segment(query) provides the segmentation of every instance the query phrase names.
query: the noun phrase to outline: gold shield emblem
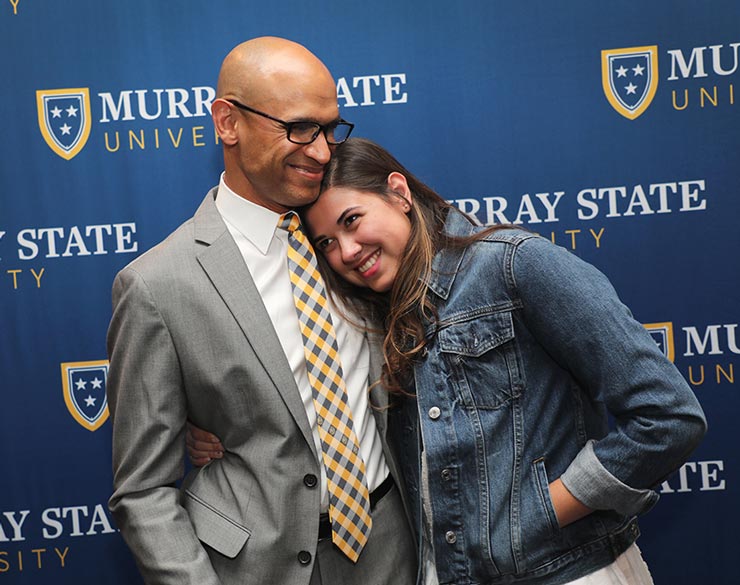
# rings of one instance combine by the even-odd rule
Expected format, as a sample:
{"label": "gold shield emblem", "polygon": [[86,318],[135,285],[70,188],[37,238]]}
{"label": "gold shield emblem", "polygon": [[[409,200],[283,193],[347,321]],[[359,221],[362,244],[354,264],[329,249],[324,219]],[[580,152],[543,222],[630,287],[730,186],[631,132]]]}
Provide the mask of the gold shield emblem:
{"label": "gold shield emblem", "polygon": [[628,48],[607,50],[602,50],[602,82],[603,90],[609,102],[616,111],[632,121],[645,112],[655,96],[658,84],[658,71],[657,46],[644,46]]}
{"label": "gold shield emblem", "polygon": [[109,418],[109,412],[107,404],[106,387],[108,367],[108,360],[99,361],[71,362],[61,364],[62,384],[65,403],[70,414],[83,427],[91,431],[97,430]]}
{"label": "gold shield emblem", "polygon": [[82,150],[88,139],[91,128],[91,115],[89,93],[88,88],[72,88],[70,89],[40,90],[36,91],[38,120],[40,131],[48,146],[58,155],[66,160],[70,160]]}

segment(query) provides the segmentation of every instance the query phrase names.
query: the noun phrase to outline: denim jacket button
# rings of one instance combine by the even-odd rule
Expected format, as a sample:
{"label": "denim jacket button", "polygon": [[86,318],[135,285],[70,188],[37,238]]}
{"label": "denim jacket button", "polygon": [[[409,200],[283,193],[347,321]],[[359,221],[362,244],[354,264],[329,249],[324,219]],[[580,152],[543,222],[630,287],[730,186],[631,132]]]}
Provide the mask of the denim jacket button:
{"label": "denim jacket button", "polygon": [[447,543],[452,544],[456,543],[457,538],[455,532],[453,531],[447,531],[445,535],[445,539]]}
{"label": "denim jacket button", "polygon": [[446,469],[443,469],[441,473],[442,479],[446,481],[450,479],[451,477],[451,472],[449,469],[445,468]]}
{"label": "denim jacket button", "polygon": [[438,407],[434,406],[429,409],[428,414],[431,419],[434,420],[438,419],[440,417],[441,413],[440,409]]}

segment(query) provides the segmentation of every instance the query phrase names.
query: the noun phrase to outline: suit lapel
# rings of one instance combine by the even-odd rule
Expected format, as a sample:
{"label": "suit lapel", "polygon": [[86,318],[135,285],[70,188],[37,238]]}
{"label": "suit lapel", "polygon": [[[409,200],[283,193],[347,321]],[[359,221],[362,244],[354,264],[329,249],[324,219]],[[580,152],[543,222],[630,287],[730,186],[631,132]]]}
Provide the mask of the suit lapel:
{"label": "suit lapel", "polygon": [[271,321],[239,249],[228,231],[215,205],[216,187],[209,193],[194,216],[195,236],[196,241],[205,245],[197,255],[198,261],[218,293],[230,310],[260,362],[265,369],[312,450],[316,454],[311,428],[289,364]]}

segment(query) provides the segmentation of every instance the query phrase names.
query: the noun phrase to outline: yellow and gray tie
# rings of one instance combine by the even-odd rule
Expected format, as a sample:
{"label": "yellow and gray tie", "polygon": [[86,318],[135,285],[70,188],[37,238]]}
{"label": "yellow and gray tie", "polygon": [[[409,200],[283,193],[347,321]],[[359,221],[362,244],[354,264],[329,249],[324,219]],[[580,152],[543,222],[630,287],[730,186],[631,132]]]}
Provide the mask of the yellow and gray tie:
{"label": "yellow and gray tie", "polygon": [[323,460],[327,475],[329,498],[329,513],[332,525],[332,541],[351,561],[356,562],[368,538],[372,523],[364,462],[359,451],[359,442],[354,430],[338,352],[336,337],[330,315],[322,277],[319,272],[313,248],[302,230],[299,217],[293,211],[280,216],[278,227],[289,231],[288,264],[296,308],[303,340],[308,376],[312,391]]}

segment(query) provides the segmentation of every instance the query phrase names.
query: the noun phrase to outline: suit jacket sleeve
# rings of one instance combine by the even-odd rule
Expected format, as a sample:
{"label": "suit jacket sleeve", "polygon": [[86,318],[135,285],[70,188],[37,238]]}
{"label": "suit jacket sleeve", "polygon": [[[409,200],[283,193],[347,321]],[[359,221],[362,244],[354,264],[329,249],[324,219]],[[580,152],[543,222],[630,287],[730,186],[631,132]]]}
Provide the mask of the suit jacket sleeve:
{"label": "suit jacket sleeve", "polygon": [[133,553],[146,583],[207,585],[219,583],[207,554],[195,534],[187,513],[180,503],[180,493],[176,485],[184,474],[184,438],[187,402],[176,348],[167,326],[144,279],[133,268],[126,268],[117,276],[113,286],[113,315],[108,333],[109,375],[107,383],[108,399],[113,425],[113,461],[114,489],[109,506],[123,536]]}

